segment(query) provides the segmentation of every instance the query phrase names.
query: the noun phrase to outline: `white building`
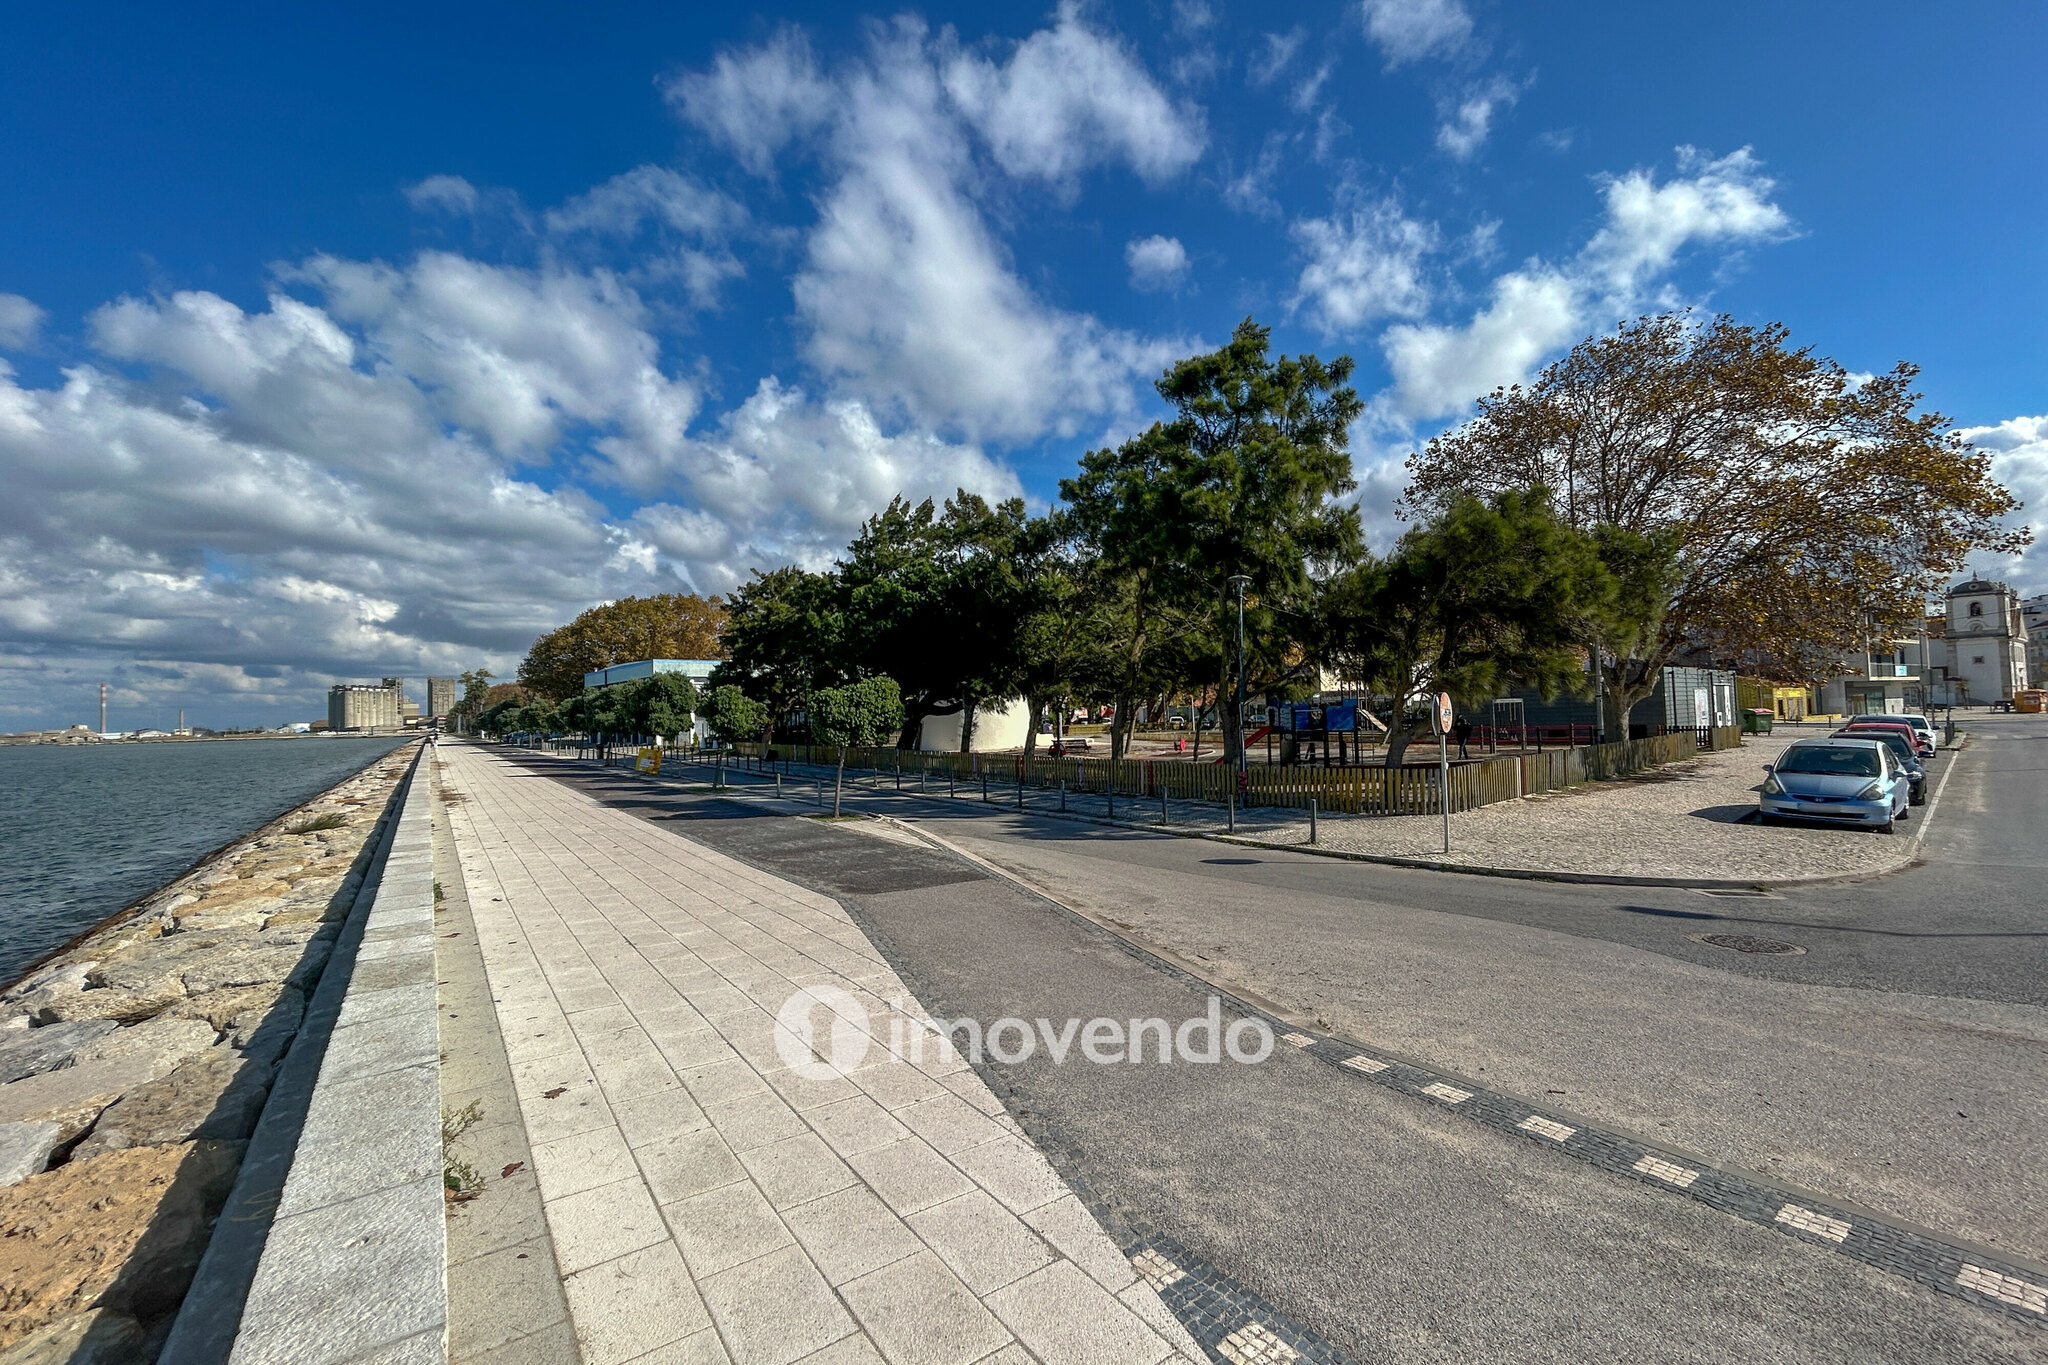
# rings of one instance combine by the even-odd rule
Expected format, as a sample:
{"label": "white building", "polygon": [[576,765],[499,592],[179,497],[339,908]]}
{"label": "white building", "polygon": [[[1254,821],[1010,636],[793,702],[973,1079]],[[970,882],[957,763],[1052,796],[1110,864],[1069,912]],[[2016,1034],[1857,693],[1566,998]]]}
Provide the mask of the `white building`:
{"label": "white building", "polygon": [[1981,705],[2011,699],[2016,691],[2029,686],[2029,634],[2017,594],[2005,584],[1973,578],[1948,592],[1941,636],[1929,640],[1933,676],[1930,680],[1930,700],[1959,705]]}
{"label": "white building", "polygon": [[[972,751],[981,752],[1020,748],[1024,745],[1030,721],[1029,705],[1022,698],[1007,701],[986,703],[976,710],[972,734]],[[920,725],[918,748],[925,751],[959,752],[964,712],[957,711],[949,715],[928,716]]]}

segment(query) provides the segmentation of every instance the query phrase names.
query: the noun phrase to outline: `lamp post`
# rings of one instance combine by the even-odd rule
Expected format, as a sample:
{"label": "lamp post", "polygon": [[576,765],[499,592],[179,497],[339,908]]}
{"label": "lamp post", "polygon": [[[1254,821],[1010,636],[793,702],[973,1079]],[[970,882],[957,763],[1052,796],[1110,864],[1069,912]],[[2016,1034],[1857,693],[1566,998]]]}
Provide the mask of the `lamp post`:
{"label": "lamp post", "polygon": [[1246,574],[1231,575],[1228,581],[1235,589],[1237,613],[1237,684],[1233,723],[1236,728],[1237,770],[1241,776],[1248,771],[1247,756],[1244,748],[1242,727],[1245,699],[1244,592],[1251,580]]}

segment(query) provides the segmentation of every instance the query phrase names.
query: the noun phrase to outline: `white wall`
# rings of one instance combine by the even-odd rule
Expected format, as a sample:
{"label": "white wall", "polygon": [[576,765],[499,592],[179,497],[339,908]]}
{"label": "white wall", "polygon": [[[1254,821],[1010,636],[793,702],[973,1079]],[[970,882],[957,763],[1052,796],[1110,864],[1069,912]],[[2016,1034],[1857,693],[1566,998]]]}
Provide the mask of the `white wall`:
{"label": "white wall", "polygon": [[[1005,702],[985,704],[978,709],[975,720],[972,748],[976,752],[1020,748],[1025,742],[1029,718],[1027,704],[1020,698]],[[918,747],[926,751],[957,752],[960,746],[963,712],[927,717],[921,724]]]}

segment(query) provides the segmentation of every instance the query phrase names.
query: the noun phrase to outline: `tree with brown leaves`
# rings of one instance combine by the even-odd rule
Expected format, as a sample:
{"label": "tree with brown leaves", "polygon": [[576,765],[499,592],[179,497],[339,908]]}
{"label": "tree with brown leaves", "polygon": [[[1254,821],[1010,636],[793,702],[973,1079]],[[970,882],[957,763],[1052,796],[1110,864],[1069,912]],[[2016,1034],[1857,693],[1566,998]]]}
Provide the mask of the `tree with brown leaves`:
{"label": "tree with brown leaves", "polygon": [[582,692],[584,674],[614,664],[653,658],[690,659],[722,659],[718,637],[726,622],[722,599],[680,594],[661,594],[643,598],[628,597],[590,608],[566,625],[537,638],[518,670],[519,681],[536,696],[560,701]]}

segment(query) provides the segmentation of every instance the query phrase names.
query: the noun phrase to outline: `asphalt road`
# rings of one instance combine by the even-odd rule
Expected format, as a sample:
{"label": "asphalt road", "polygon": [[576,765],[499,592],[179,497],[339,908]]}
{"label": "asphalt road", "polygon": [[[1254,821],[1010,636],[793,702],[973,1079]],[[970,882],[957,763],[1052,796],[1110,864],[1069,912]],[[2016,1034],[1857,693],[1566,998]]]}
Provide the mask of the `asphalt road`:
{"label": "asphalt road", "polygon": [[[1123,945],[1136,941],[1277,1012],[1596,1122],[2022,1257],[2041,1257],[2044,1201],[2034,1172],[2048,1023],[2001,954],[2038,950],[2041,915],[2026,904],[2031,731],[1992,724],[1961,758],[1923,867],[1880,882],[1726,906],[1701,896],[1460,878],[1109,831],[970,807],[863,797],[1035,882],[1103,923],[1100,928],[944,854],[571,765],[539,764],[677,831],[848,900],[932,1012],[981,1018],[1187,1017],[1202,1012],[1204,991]],[[1362,1360],[2048,1360],[2048,1333],[1505,1135],[1284,1048],[1262,1066],[1020,1064],[999,1068],[1009,1101],[1074,1178],[1108,1201],[1129,1230],[1164,1232]],[[1794,938],[1806,954],[1760,961],[1703,947],[1683,934],[1723,928]],[[1943,904],[1955,881],[1967,885],[1968,909]],[[1916,951],[1935,978],[1911,988]]]}

